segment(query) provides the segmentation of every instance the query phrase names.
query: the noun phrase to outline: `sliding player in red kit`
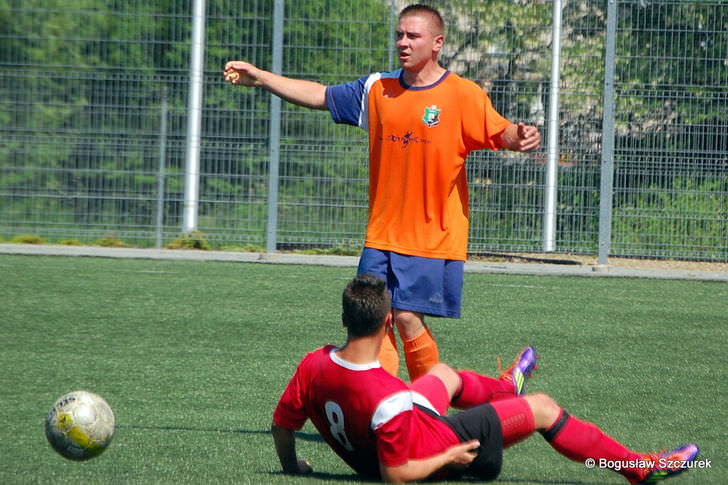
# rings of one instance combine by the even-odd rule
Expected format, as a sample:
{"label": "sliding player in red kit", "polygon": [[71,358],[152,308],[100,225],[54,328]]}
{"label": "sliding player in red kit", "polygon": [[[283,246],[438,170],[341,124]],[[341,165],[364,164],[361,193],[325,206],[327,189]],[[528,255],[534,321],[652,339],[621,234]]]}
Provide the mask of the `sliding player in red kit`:
{"label": "sliding player in red kit", "polygon": [[[276,449],[284,472],[294,474],[306,473],[313,470],[307,461],[297,459],[294,434],[309,418],[329,445],[350,467],[363,476],[391,482],[415,481],[430,478],[456,478],[464,474],[486,480],[495,479],[501,470],[502,450],[538,431],[556,451],[573,460],[614,469],[632,483],[652,483],[685,470],[680,464],[689,462],[697,456],[698,448],[693,443],[659,455],[634,452],[605,434],[596,426],[568,414],[545,393],[523,394],[525,378],[535,369],[536,353],[532,347],[526,347],[502,377],[494,378],[467,371],[457,371],[439,362],[427,374],[409,385],[383,370],[377,359],[383,339],[392,326],[391,301],[384,281],[373,275],[359,274],[344,289],[342,319],[347,329],[347,342],[343,347],[327,346],[307,355],[302,361],[275,409],[272,428]],[[466,410],[447,415],[449,405]]]}

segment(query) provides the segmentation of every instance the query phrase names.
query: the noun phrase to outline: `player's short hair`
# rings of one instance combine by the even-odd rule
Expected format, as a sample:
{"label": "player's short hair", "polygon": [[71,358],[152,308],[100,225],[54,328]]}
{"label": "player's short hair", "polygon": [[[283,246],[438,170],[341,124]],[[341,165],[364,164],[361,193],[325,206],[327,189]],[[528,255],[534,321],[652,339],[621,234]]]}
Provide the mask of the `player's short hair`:
{"label": "player's short hair", "polygon": [[372,335],[381,328],[387,315],[391,310],[391,298],[384,281],[375,275],[367,274],[360,274],[347,284],[342,296],[342,316],[348,330],[351,335],[360,337]]}
{"label": "player's short hair", "polygon": [[405,17],[411,15],[420,15],[429,17],[435,35],[445,35],[445,25],[442,17],[438,10],[428,5],[422,4],[413,4],[402,9],[399,15],[400,20]]}

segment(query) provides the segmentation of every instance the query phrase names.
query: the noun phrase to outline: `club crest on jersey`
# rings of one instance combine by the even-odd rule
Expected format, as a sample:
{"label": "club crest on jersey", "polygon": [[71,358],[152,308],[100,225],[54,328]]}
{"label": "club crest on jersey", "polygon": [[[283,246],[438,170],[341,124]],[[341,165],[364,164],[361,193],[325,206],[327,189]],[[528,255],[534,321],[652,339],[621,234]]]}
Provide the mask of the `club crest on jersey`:
{"label": "club crest on jersey", "polygon": [[440,121],[439,115],[441,111],[436,105],[434,105],[425,108],[425,113],[422,120],[426,126],[430,128],[438,125]]}

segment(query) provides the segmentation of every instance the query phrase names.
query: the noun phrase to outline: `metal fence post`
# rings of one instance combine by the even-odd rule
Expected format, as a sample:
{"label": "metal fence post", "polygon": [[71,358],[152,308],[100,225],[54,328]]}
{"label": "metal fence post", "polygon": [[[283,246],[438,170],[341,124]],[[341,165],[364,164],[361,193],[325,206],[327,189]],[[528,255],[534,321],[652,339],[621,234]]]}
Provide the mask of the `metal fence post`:
{"label": "metal fence post", "polygon": [[605,60],[604,98],[602,137],[602,149],[600,199],[598,258],[598,265],[607,265],[610,248],[611,232],[614,159],[615,113],[614,107],[615,87],[614,82],[616,54],[617,0],[609,0],[608,5],[606,46]]}
{"label": "metal fence post", "polygon": [[552,33],[552,57],[548,120],[549,126],[548,145],[544,202],[543,241],[543,251],[552,253],[555,249],[555,238],[557,191],[557,167],[559,151],[559,103],[561,48],[561,0],[554,0],[553,8]]}
{"label": "metal fence post", "polygon": [[388,70],[394,70],[394,61],[396,49],[395,43],[396,17],[396,13],[395,0],[390,0],[389,28],[390,36],[389,34],[388,55]]}
{"label": "metal fence post", "polygon": [[185,187],[183,230],[186,235],[197,230],[199,203],[200,151],[204,63],[205,41],[205,16],[206,4],[205,0],[194,0],[192,26],[190,80],[188,106],[188,120],[186,146]]}
{"label": "metal fence post", "polygon": [[157,195],[156,218],[156,248],[162,248],[162,239],[164,215],[164,189],[165,185],[164,181],[165,173],[167,134],[168,102],[167,103],[168,91],[166,85],[162,91],[161,109],[160,118],[160,143],[158,173],[158,186]]}
{"label": "metal fence post", "polygon": [[[269,194],[268,201],[268,208],[266,244],[266,252],[271,253],[276,252],[277,240],[277,224],[280,152],[281,108],[281,99],[271,93],[269,155],[270,159],[268,189]],[[275,0],[273,15],[272,73],[282,74],[282,54],[283,34],[284,0]]]}

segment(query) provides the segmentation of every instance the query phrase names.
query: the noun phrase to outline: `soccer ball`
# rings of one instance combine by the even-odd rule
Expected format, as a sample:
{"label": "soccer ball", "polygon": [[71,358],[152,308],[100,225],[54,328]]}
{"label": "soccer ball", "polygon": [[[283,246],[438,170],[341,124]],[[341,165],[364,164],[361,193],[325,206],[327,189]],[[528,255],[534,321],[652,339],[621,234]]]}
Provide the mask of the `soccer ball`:
{"label": "soccer ball", "polygon": [[109,404],[101,397],[91,392],[79,390],[61,396],[53,405],[48,412],[45,422],[45,430],[47,439],[56,452],[69,459],[79,461],[91,459],[101,454],[109,445],[114,434],[115,426],[115,416]]}

